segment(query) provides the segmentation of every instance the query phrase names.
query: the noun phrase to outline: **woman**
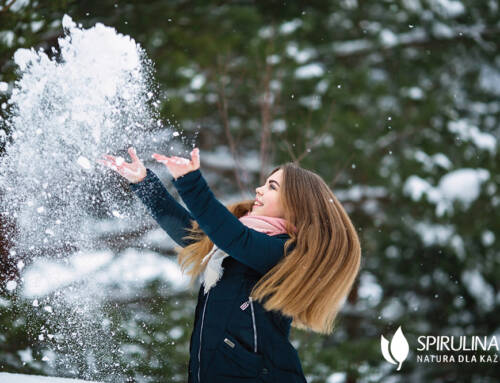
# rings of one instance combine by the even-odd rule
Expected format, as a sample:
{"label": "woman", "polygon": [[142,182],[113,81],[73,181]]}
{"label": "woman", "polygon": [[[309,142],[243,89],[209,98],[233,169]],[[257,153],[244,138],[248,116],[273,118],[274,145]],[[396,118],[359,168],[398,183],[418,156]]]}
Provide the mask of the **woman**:
{"label": "woman", "polygon": [[306,382],[297,352],[289,340],[290,326],[326,334],[332,333],[336,316],[352,287],[360,267],[361,249],[356,231],[343,208],[321,177],[292,163],[287,163],[274,169],[263,186],[256,188],[256,198],[231,205],[228,209],[215,198],[200,171],[199,149],[195,148],[191,153],[191,160],[154,154],[153,158],[165,165],[173,177],[172,181],[188,209],[183,208],[169,193],[152,171],[144,167],[133,148],[129,148],[132,163],[107,155],[101,163],[115,170],[129,181],[131,188],[149,209],[157,222],[181,246],[176,248],[181,269],[191,276],[191,286],[199,275],[202,282],[199,290],[193,331],[190,342],[189,383],[256,382]]}

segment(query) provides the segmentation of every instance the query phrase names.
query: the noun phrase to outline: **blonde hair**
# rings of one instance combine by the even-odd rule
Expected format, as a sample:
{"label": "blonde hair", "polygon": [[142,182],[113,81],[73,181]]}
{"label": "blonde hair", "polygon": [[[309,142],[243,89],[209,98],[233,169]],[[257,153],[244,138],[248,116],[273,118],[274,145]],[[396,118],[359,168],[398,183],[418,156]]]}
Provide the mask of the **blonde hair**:
{"label": "blonde hair", "polygon": [[[292,326],[300,329],[309,330],[324,334],[332,334],[336,317],[345,299],[351,290],[359,271],[361,258],[361,245],[356,231],[348,215],[333,193],[320,176],[291,162],[289,162],[275,168],[270,175],[282,168],[283,172],[282,182],[279,192],[285,219],[296,227],[297,231],[287,230],[290,237],[284,244],[284,256],[277,264],[258,280],[251,292],[252,299],[261,302],[267,311],[276,310],[292,318]],[[189,234],[183,238],[195,241],[183,248],[177,246],[178,261],[182,271],[191,276],[191,287],[207,265],[201,261],[214,244],[200,229],[197,223],[193,219]],[[247,200],[226,206],[238,219],[251,209],[253,200]],[[288,248],[295,243],[295,248],[288,253]]]}

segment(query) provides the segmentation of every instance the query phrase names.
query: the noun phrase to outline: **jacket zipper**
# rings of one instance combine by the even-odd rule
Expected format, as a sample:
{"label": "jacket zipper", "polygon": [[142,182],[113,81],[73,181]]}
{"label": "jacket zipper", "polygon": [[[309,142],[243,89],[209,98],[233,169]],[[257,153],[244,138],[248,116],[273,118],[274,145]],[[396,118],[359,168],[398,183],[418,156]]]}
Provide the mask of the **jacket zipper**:
{"label": "jacket zipper", "polygon": [[205,302],[202,316],[202,320],[200,332],[200,341],[198,353],[198,383],[200,383],[200,378],[201,358],[201,351],[202,339],[202,335],[204,319],[205,311],[210,291],[210,289],[207,294],[207,296]]}
{"label": "jacket zipper", "polygon": [[257,353],[257,332],[255,320],[254,310],[253,306],[253,302],[252,297],[249,297],[249,300],[251,308],[252,320],[254,335],[254,352]]}

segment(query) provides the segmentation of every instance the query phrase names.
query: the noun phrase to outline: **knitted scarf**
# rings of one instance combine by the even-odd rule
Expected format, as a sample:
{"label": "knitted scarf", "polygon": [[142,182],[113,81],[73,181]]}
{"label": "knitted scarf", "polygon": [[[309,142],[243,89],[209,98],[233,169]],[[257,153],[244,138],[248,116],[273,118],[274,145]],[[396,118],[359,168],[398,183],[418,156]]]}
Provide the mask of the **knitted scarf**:
{"label": "knitted scarf", "polygon": [[[223,273],[222,261],[229,255],[227,253],[220,249],[214,244],[212,248],[207,255],[203,258],[202,263],[209,261],[203,273],[202,281],[204,285],[204,294],[207,294],[211,287],[214,286],[221,277]],[[248,213],[238,219],[245,225],[255,230],[272,236],[279,234],[286,233],[285,225],[287,221],[282,218],[257,215],[250,215]]]}

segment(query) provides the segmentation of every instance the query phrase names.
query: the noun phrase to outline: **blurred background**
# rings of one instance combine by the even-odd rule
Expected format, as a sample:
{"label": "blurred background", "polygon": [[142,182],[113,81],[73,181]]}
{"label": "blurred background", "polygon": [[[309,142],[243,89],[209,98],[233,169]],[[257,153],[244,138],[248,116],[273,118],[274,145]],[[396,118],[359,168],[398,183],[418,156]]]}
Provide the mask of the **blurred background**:
{"label": "blurred background", "polygon": [[[350,214],[362,242],[363,260],[359,278],[346,302],[331,337],[293,329],[290,338],[299,353],[308,382],[499,382],[499,363],[418,363],[417,339],[419,335],[500,336],[500,229],[499,163],[498,150],[500,107],[500,1],[417,0],[225,1],[60,1],[0,0],[0,116],[5,119],[9,111],[8,99],[18,75],[12,56],[18,48],[42,48],[49,53],[63,34],[61,19],[66,13],[86,29],[100,22],[132,38],[143,47],[154,66],[161,116],[167,129],[182,132],[181,137],[201,148],[201,168],[215,194],[224,204],[252,197],[270,169],[281,163],[292,160],[322,176]],[[0,217],[0,371],[126,382],[186,382],[190,339],[198,290],[189,290],[176,265],[174,244],[144,211],[141,224],[111,215],[95,223],[98,250],[80,255],[75,247],[53,249],[57,259],[10,252],[16,223],[6,215]],[[84,278],[98,278],[106,294],[95,314],[87,310],[83,321],[77,306],[69,310],[55,310],[47,302],[61,291],[76,288]],[[400,325],[411,349],[399,372],[381,356],[380,335],[390,340]],[[167,172],[142,152],[144,163],[157,173],[177,199]],[[118,176],[110,175],[111,183],[119,184],[130,204],[143,209]],[[74,322],[75,336],[57,337],[61,321]],[[0,124],[0,156],[14,133]],[[83,307],[93,294],[74,296]],[[481,354],[498,354],[494,348]],[[93,320],[103,325],[96,330]]]}

